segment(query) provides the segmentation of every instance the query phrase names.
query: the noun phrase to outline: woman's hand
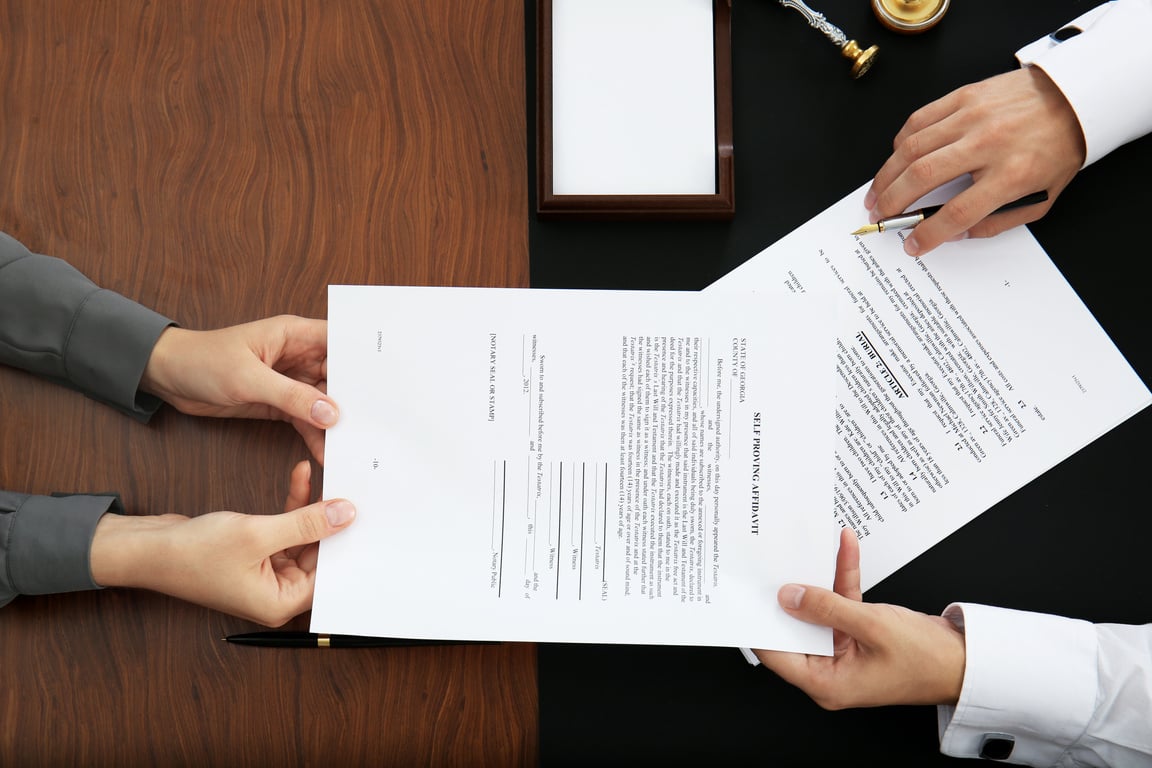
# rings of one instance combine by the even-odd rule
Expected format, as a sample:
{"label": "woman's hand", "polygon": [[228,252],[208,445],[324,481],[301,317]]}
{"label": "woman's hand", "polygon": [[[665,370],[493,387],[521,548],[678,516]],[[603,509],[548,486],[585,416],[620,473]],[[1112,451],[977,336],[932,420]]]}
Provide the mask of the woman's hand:
{"label": "woman's hand", "polygon": [[251,515],[221,510],[192,518],[174,514],[151,516],[104,515],[96,527],[90,559],[93,578],[99,585],[146,588],[269,626],[279,626],[312,607],[319,541],[348,527],[355,518],[356,509],[348,500],[327,500],[308,505],[311,490],[309,462],[300,462],[293,470],[284,514]]}
{"label": "woman's hand", "polygon": [[339,415],[337,406],[326,394],[327,356],[327,321],[284,315],[217,330],[195,331],[170,326],[160,336],[142,378],[141,389],[155,395],[187,414],[205,416],[274,419],[289,420],[303,437],[315,459],[323,464],[324,430],[336,423]]}

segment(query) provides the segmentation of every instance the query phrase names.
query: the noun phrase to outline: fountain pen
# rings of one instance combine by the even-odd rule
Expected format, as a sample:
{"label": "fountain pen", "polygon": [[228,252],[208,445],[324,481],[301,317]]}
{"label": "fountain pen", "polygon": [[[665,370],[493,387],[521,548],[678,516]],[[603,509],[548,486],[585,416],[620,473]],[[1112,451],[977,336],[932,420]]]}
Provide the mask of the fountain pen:
{"label": "fountain pen", "polygon": [[[896,216],[882,219],[874,224],[865,225],[851,233],[854,235],[860,235],[891,230],[898,230],[913,227],[940,210],[944,205],[933,205]],[[1041,203],[1048,200],[1048,194],[1045,190],[1025,196],[998,208],[992,213],[1000,213],[1022,207]]]}
{"label": "fountain pen", "polygon": [[266,631],[225,636],[224,640],[235,644],[268,647],[303,648],[401,647],[472,644],[490,644],[494,641],[447,640],[433,639],[378,637],[351,635],[335,635],[288,631]]}

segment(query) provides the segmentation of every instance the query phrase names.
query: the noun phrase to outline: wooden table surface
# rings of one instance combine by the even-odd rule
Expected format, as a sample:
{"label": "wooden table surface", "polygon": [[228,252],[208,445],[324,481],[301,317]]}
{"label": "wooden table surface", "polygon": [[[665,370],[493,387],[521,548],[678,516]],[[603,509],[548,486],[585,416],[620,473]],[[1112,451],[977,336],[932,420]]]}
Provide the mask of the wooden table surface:
{"label": "wooden table surface", "polygon": [[[218,327],[280,313],[324,317],[330,283],[527,286],[528,274],[523,3],[519,0],[430,1],[417,4],[367,0],[215,0],[206,4],[171,0],[3,0],[0,4],[0,227],[35,251],[64,258],[99,283],[193,328]],[[46,597],[22,597],[0,611],[0,766],[60,766],[536,764],[538,747],[535,647],[528,645],[326,651],[237,648],[220,641],[224,634],[256,629],[246,622],[150,593],[112,590]],[[73,392],[0,367],[0,488],[31,493],[119,491],[130,513],[279,512],[292,464],[308,453],[287,424],[195,419],[166,408],[144,426]],[[289,626],[307,628],[307,615]]]}

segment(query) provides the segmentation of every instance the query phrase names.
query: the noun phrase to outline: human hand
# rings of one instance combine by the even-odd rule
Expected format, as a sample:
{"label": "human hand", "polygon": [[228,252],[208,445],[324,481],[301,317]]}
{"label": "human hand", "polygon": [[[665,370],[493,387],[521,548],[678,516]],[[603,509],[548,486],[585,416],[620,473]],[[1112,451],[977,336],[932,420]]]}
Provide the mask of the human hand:
{"label": "human hand", "polygon": [[819,706],[829,709],[905,704],[955,704],[960,694],[965,666],[965,638],[946,618],[927,615],[894,605],[861,603],[859,545],[854,533],[846,528],[841,533],[833,591],[794,584],[784,585],[778,592],[779,603],[791,616],[834,629],[834,655],[830,657],[776,651],[754,650],[762,664],[809,695]]}
{"label": "human hand", "polygon": [[[917,199],[953,180],[970,173],[974,183],[945,204],[941,210],[915,227],[904,243],[905,252],[913,256],[924,255],[944,242],[965,237],[987,237],[1042,217],[1085,162],[1086,149],[1079,121],[1063,94],[1041,69],[1029,66],[960,88],[912,113],[894,140],[894,152],[878,172],[864,200],[872,222],[905,212]],[[1027,194],[1047,190],[1048,202],[993,215],[994,210]]]}
{"label": "human hand", "polygon": [[324,429],[335,424],[339,415],[336,405],[326,394],[327,356],[327,321],[283,315],[216,330],[194,331],[171,326],[162,333],[153,350],[141,381],[141,389],[157,396],[187,414],[205,416],[280,419],[291,422],[304,439],[314,458],[323,464]]}
{"label": "human hand", "polygon": [[190,518],[175,514],[144,516],[104,515],[97,524],[90,555],[91,571],[96,584],[149,589],[269,626],[279,626],[312,607],[319,541],[349,526],[356,516],[355,507],[347,500],[328,500],[309,505],[311,468],[304,460],[293,469],[283,515],[252,515],[221,511]]}

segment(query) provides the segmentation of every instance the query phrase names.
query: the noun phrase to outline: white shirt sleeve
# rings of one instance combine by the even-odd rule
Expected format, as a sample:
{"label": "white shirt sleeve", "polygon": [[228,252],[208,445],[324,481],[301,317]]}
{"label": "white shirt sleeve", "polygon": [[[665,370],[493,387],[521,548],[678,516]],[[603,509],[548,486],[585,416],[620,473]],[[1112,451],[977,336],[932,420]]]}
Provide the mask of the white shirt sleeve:
{"label": "white shirt sleeve", "polygon": [[958,705],[938,707],[941,752],[956,757],[979,757],[986,736],[1006,738],[1015,742],[1005,762],[1038,766],[1152,766],[1152,625],[1091,624],[1085,621],[974,604],[952,604],[943,614],[964,631],[966,640],[966,670]]}
{"label": "white shirt sleeve", "polygon": [[1067,25],[1081,32],[1059,43],[1049,36],[1022,48],[1016,55],[1020,64],[1040,67],[1060,89],[1077,115],[1086,143],[1085,167],[1120,146],[1152,131],[1152,0],[1112,0],[1095,8]]}

